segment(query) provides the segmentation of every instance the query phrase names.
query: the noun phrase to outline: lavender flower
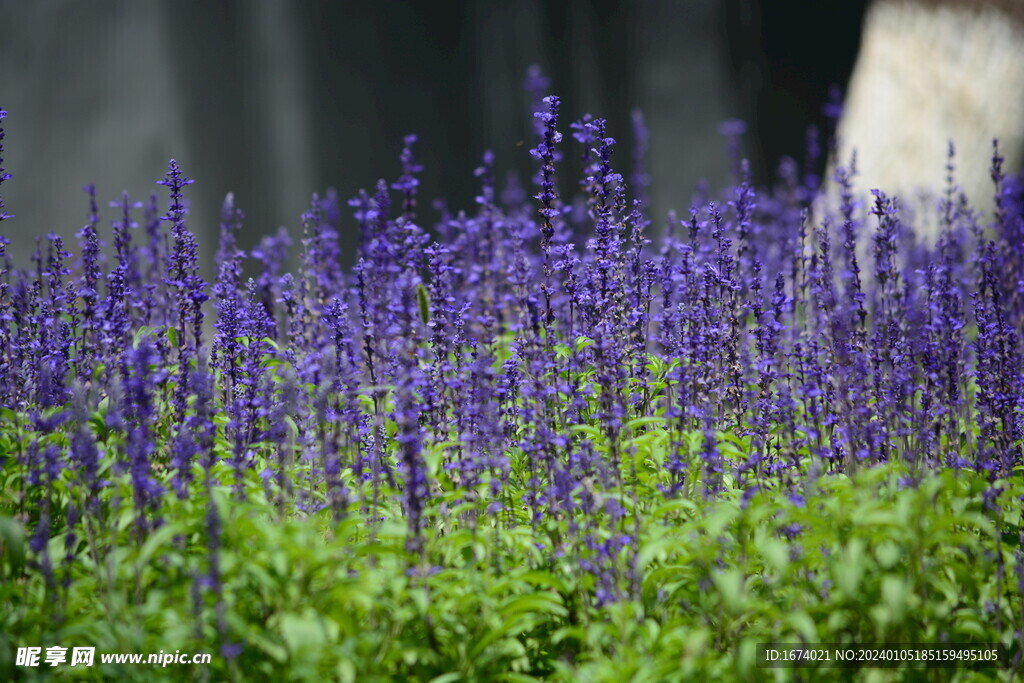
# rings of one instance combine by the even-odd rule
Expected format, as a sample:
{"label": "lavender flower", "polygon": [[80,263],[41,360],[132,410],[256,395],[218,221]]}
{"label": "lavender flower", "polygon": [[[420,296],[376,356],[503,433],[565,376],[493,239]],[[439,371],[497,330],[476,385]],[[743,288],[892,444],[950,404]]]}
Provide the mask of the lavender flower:
{"label": "lavender flower", "polygon": [[[555,147],[563,138],[557,128],[560,99],[556,96],[544,97],[543,102],[548,108],[548,112],[537,112],[534,116],[544,124],[543,138],[536,148],[530,150],[531,155],[541,163],[540,193],[536,196],[541,205],[539,212],[542,218],[541,233],[541,249],[545,259],[545,277],[550,278],[549,253],[555,231],[554,221],[561,216],[556,205],[558,198],[554,177],[555,169]],[[550,293],[545,289],[545,298],[550,299]]]}
{"label": "lavender flower", "polygon": [[157,481],[153,468],[152,457],[156,449],[152,426],[156,417],[153,390],[164,378],[164,373],[153,368],[160,362],[156,350],[148,337],[143,337],[137,347],[128,352],[129,375],[124,381],[122,390],[125,403],[122,410],[127,424],[126,463],[129,470],[133,487],[136,531],[141,540],[155,526],[159,526],[162,522],[157,515],[165,488]]}
{"label": "lavender flower", "polygon": [[[190,182],[173,160],[163,182],[171,197],[163,216],[155,196],[142,208],[125,194],[116,202],[110,263],[105,263],[93,190],[75,269],[59,234],[39,239],[29,269],[15,269],[0,237],[0,437],[18,522],[28,526],[34,566],[48,590],[81,573],[81,548],[101,580],[116,580],[110,550],[127,518],[133,542],[141,542],[177,510],[199,510],[206,520],[174,537],[176,570],[191,578],[197,634],[214,627],[226,658],[241,656],[228,612],[236,542],[257,528],[227,514],[223,496],[267,509],[280,523],[304,516],[340,544],[367,544],[350,558],[349,574],[386,570],[391,521],[405,526],[406,577],[431,591],[449,564],[470,567],[484,562],[507,574],[510,547],[542,577],[561,566],[580,578],[563,597],[570,612],[632,599],[655,611],[677,598],[650,594],[645,531],[654,521],[650,495],[676,499],[656,514],[674,525],[685,507],[736,498],[744,520],[777,495],[786,513],[811,506],[816,479],[889,461],[906,470],[901,485],[916,486],[925,470],[972,467],[997,482],[1010,479],[1024,461],[1024,274],[1024,181],[1006,175],[996,147],[992,167],[996,211],[989,227],[956,188],[951,146],[944,197],[923,211],[878,190],[867,208],[855,185],[856,158],[834,172],[839,206],[811,203],[821,181],[787,159],[773,188],[756,190],[739,149],[742,124],[727,123],[735,181],[720,193],[704,187],[682,221],[672,212],[657,244],[646,204],[648,132],[636,115],[629,187],[613,163],[615,144],[605,120],[586,114],[571,125],[583,172],[573,197],[558,194],[561,103],[533,71],[538,191],[531,200],[514,179],[500,192],[495,154],[483,153],[475,207],[465,212],[437,202],[431,218],[422,203],[414,135],[403,139],[400,176],[355,196],[347,219],[334,191],[315,195],[302,217],[301,251],[291,264],[287,231],[263,239],[248,258],[240,247],[244,217],[229,194],[223,205],[210,306],[183,194]],[[724,566],[724,552],[697,558],[698,587],[711,590],[707,571]],[[913,240],[912,227],[921,221],[935,220],[943,230],[935,245]],[[805,525],[781,519],[769,532],[791,541],[809,532]],[[354,266],[345,267],[340,247],[347,230],[360,231]],[[983,493],[986,510],[995,511],[1002,482]],[[50,558],[51,539],[64,535],[63,560]],[[710,540],[720,545],[746,541],[732,531]],[[204,623],[205,600],[213,605],[216,624]],[[187,552],[205,533],[206,554]],[[155,577],[139,571],[137,594]],[[202,327],[212,313],[212,340]],[[656,571],[675,572],[671,558]],[[997,583],[1012,575],[997,567]]]}
{"label": "lavender flower", "polygon": [[[194,236],[188,229],[186,223],[187,210],[183,198],[183,188],[195,182],[183,175],[176,161],[171,159],[165,179],[157,183],[169,187],[170,203],[167,213],[160,218],[171,223],[174,246],[167,269],[167,278],[165,282],[171,289],[174,296],[177,310],[178,358],[183,367],[190,357],[189,352],[201,347],[202,324],[203,318],[202,303],[208,298],[204,290],[207,284],[198,276],[198,247]],[[188,343],[189,323],[191,323],[192,343]]]}
{"label": "lavender flower", "polygon": [[413,145],[417,142],[417,137],[411,134],[404,137],[404,146],[401,153],[402,174],[398,181],[392,184],[392,188],[401,192],[403,196],[403,216],[407,222],[415,221],[416,195],[419,181],[416,175],[423,170],[422,166],[415,161],[412,150]]}
{"label": "lavender flower", "polygon": [[82,275],[76,296],[82,301],[81,313],[81,329],[77,367],[79,378],[84,381],[91,375],[93,358],[97,345],[96,335],[100,272],[99,260],[101,247],[97,231],[98,217],[95,196],[95,187],[90,185],[85,188],[90,197],[90,216],[89,221],[78,234],[80,242]]}

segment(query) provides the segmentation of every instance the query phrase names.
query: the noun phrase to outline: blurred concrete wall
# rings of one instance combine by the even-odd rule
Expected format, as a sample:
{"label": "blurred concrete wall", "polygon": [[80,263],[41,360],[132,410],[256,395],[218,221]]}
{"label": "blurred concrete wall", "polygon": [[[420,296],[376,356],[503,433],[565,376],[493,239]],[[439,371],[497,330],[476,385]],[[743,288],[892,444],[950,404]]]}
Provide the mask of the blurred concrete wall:
{"label": "blurred concrete wall", "polygon": [[[631,169],[630,111],[640,106],[649,122],[652,215],[689,207],[693,186],[701,177],[718,186],[726,181],[729,168],[717,123],[736,116],[758,121],[746,151],[763,181],[781,151],[801,155],[804,127],[819,114],[809,104],[852,63],[859,25],[836,21],[826,37],[793,41],[792,9],[748,0],[620,0],[411,2],[380,0],[370,2],[202,0],[0,0],[0,105],[8,110],[5,165],[14,176],[1,190],[13,219],[0,226],[12,239],[15,258],[24,265],[34,236],[56,231],[70,239],[87,218],[84,184],[96,183],[107,228],[114,213],[105,205],[125,190],[140,200],[154,192],[172,156],[196,182],[187,193],[192,202],[191,226],[199,236],[208,276],[220,201],[231,190],[248,217],[243,246],[282,225],[296,229],[312,192],[335,186],[344,199],[382,177],[395,178],[402,135],[419,134],[418,156],[424,165],[422,203],[445,195],[453,208],[471,207],[477,182],[472,173],[484,149],[493,147],[500,167],[530,172],[531,121],[522,84],[526,66],[538,62],[552,79],[552,90],[563,96],[563,128],[586,111],[609,119],[609,134],[621,142],[616,158],[623,172]],[[576,187],[575,143],[568,137],[562,191]],[[828,54],[820,53],[839,35],[847,41]]]}

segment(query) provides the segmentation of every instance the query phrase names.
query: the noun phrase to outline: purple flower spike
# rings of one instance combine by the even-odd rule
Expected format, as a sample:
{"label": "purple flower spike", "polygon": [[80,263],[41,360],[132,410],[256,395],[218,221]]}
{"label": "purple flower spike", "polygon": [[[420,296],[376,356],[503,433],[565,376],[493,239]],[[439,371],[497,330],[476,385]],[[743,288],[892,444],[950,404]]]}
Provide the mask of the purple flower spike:
{"label": "purple flower spike", "polygon": [[417,136],[411,134],[404,137],[404,144],[400,158],[402,166],[402,176],[390,187],[401,192],[403,196],[403,215],[408,222],[415,220],[416,199],[417,189],[419,185],[417,174],[423,170],[423,166],[417,163],[413,154],[412,147],[417,141]]}

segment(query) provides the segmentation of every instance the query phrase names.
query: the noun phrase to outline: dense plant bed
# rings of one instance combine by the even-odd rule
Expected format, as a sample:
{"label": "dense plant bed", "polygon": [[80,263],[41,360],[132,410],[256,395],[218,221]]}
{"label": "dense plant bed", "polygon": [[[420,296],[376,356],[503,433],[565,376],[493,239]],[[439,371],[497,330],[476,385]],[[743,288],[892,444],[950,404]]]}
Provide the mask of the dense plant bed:
{"label": "dense plant bed", "polygon": [[[948,678],[1009,680],[1020,672],[1024,643],[1022,524],[1024,410],[1024,223],[1020,187],[993,158],[994,209],[987,218],[971,209],[955,189],[952,148],[948,182],[935,209],[907,210],[879,191],[868,208],[857,201],[852,166],[837,170],[832,210],[815,175],[787,162],[774,189],[755,192],[737,159],[735,185],[722,200],[699,195],[686,218],[654,231],[641,201],[629,201],[601,120],[585,117],[571,126],[586,173],[572,201],[559,196],[559,100],[538,98],[535,199],[511,182],[499,195],[492,154],[484,155],[477,207],[422,228],[412,136],[405,141],[400,178],[352,200],[352,228],[336,195],[315,196],[303,223],[298,269],[288,274],[288,235],[268,237],[247,257],[236,245],[244,216],[226,199],[213,285],[201,280],[183,196],[189,183],[173,160],[164,181],[170,202],[118,200],[106,254],[95,200],[75,257],[51,234],[27,271],[0,260],[0,670],[29,679],[58,669],[17,665],[17,648],[94,646],[98,652],[212,652],[211,664],[61,666],[60,673],[89,678],[250,680],[795,680],[799,671],[757,667],[758,643],[993,643],[1002,646],[1000,667],[947,669]],[[356,266],[342,269],[338,235],[358,229]],[[871,671],[883,680],[931,676],[917,666]],[[636,194],[644,196],[646,177],[637,155]],[[915,239],[915,223],[938,237]]]}

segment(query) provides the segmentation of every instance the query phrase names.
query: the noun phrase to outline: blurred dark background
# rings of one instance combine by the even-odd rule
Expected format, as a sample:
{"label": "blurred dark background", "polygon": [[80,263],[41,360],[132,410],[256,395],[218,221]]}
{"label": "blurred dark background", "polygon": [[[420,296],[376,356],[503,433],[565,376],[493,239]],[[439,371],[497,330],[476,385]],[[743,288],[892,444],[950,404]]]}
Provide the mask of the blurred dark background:
{"label": "blurred dark background", "polygon": [[[621,142],[615,159],[626,174],[632,166],[631,111],[642,109],[650,131],[651,212],[657,221],[670,209],[686,210],[700,178],[717,187],[728,181],[730,165],[718,123],[735,117],[752,122],[742,144],[759,182],[767,181],[784,153],[802,158],[808,125],[826,126],[821,109],[830,85],[845,83],[854,64],[865,2],[718,0],[576,1],[325,2],[160,0],[0,0],[0,106],[7,110],[4,166],[15,176],[0,189],[14,219],[1,225],[19,265],[26,265],[34,236],[56,231],[71,241],[88,214],[83,185],[96,183],[106,230],[115,212],[105,206],[125,189],[140,201],[156,190],[170,157],[177,158],[190,178],[191,226],[200,239],[206,274],[211,272],[220,202],[230,190],[247,215],[243,247],[284,224],[295,233],[312,192],[334,187],[344,199],[381,178],[395,179],[402,136],[413,131],[420,137],[416,153],[423,166],[421,204],[445,196],[452,208],[470,208],[478,185],[473,173],[485,148],[495,150],[499,172],[517,168],[528,183],[533,133],[523,75],[536,62],[551,80],[551,91],[562,96],[567,165],[560,179],[563,194],[575,188],[578,150],[567,125],[586,112],[609,119],[608,133]],[[420,221],[430,226],[434,212],[421,209]]]}

